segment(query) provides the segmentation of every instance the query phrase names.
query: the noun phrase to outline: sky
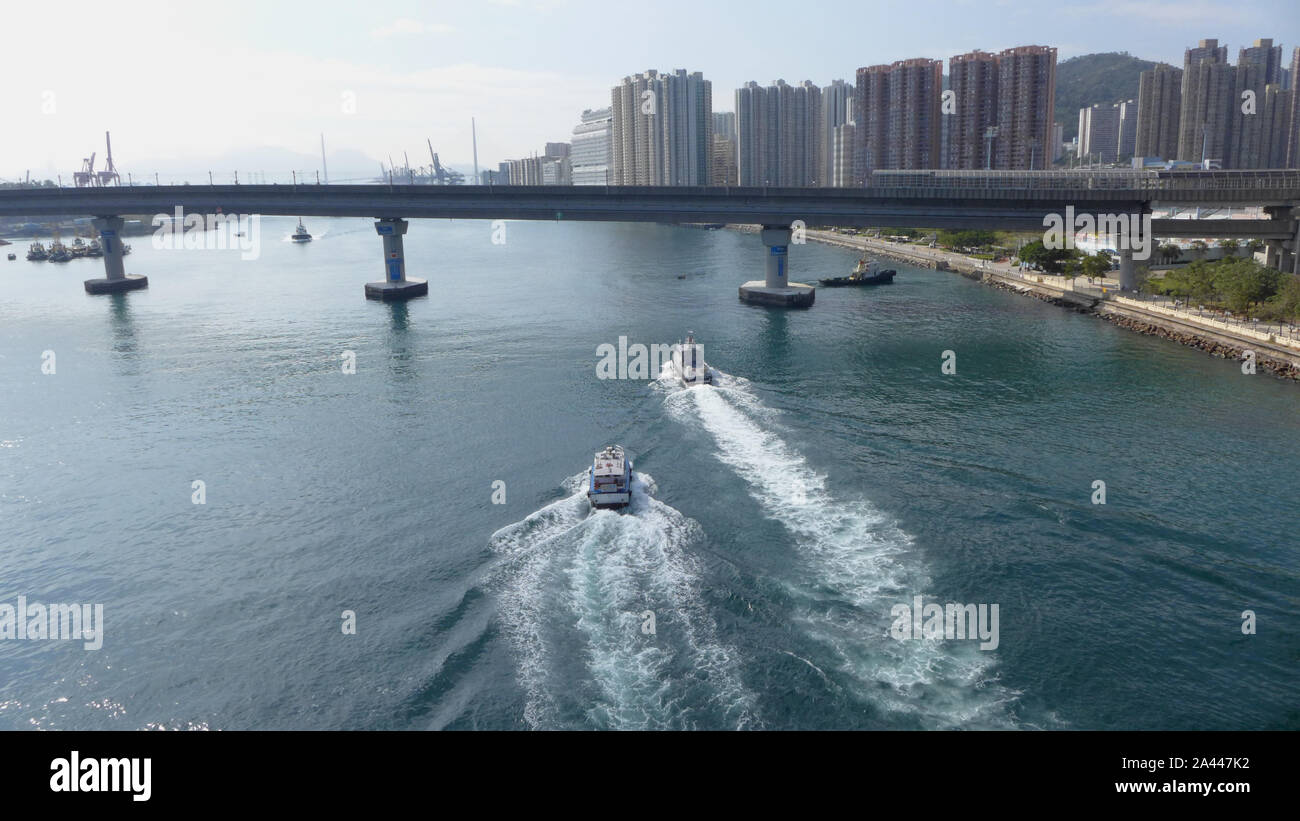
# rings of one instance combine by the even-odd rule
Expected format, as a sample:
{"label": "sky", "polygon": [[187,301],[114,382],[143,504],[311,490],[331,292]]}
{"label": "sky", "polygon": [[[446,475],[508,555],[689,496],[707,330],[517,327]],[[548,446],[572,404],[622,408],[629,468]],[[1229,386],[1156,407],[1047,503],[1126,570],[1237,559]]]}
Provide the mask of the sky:
{"label": "sky", "polygon": [[1070,5],[1042,0],[780,0],[660,0],[625,3],[614,0],[374,0],[368,3],[219,0],[204,3],[115,0],[111,2],[6,3],[0,52],[0,178],[71,176],[91,151],[104,152],[104,130],[112,130],[114,159],[119,171],[144,179],[157,171],[194,180],[230,181],[232,172],[317,170],[321,135],[340,166],[330,175],[379,174],[379,161],[428,163],[428,139],[444,163],[468,170],[472,163],[471,116],[477,121],[479,168],[540,151],[546,141],[568,141],[583,109],[608,106],[610,88],[623,77],[648,69],[701,71],[713,83],[714,111],[733,110],[734,90],[745,82],[852,80],[857,67],[916,57],[943,59],[978,48],[990,50],[1029,44],[1057,46],[1060,59],[1101,51],[1120,51],[1181,66],[1183,49],[1206,37],[1217,37],[1235,63],[1237,48],[1265,36],[1284,46],[1286,64],[1300,39],[1300,0],[1096,0]]}

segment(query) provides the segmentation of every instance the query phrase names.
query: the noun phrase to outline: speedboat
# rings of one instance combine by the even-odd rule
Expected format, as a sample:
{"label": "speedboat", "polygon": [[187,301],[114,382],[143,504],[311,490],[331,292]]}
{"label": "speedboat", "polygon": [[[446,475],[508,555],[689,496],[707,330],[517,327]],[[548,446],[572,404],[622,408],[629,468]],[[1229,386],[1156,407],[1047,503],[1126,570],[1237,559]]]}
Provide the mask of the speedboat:
{"label": "speedboat", "polygon": [[47,250],[43,244],[39,242],[33,242],[30,246],[27,255],[28,261],[44,261],[48,259],[49,255]]}
{"label": "speedboat", "polygon": [[308,242],[312,240],[312,235],[308,232],[300,218],[299,222],[295,231],[291,236],[291,240],[295,242]]}
{"label": "speedboat", "polygon": [[820,284],[827,287],[858,286],[885,284],[891,283],[896,273],[896,269],[873,270],[874,266],[866,258],[861,258],[850,276],[825,279],[819,280]]}
{"label": "speedboat", "polygon": [[712,373],[708,364],[704,361],[702,347],[694,338],[692,333],[688,333],[685,340],[672,346],[671,354],[673,366],[676,374],[683,387],[712,384]]}
{"label": "speedboat", "polygon": [[626,458],[622,446],[612,444],[596,454],[589,476],[588,500],[594,508],[625,508],[631,501],[630,486],[632,471],[632,461]]}

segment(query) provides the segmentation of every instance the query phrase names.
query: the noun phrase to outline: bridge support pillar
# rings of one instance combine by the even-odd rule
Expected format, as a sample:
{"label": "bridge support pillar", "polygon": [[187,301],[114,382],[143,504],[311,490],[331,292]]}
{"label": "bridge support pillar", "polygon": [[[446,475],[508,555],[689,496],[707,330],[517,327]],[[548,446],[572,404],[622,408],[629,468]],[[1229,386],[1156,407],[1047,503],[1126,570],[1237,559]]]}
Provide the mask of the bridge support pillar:
{"label": "bridge support pillar", "polygon": [[124,220],[116,215],[94,218],[91,223],[99,234],[99,240],[103,253],[106,276],[101,279],[89,279],[84,281],[85,292],[93,294],[117,293],[126,291],[146,288],[148,284],[147,276],[127,275],[124,271],[124,256],[121,236]]}
{"label": "bridge support pillar", "polygon": [[1300,209],[1295,209],[1296,219],[1294,223],[1296,230],[1291,249],[1291,273],[1300,277]]}
{"label": "bridge support pillar", "polygon": [[426,280],[406,277],[404,252],[402,238],[408,227],[408,221],[397,218],[384,218],[375,222],[375,229],[382,239],[383,246],[386,278],[382,281],[365,283],[365,298],[386,301],[404,300],[414,297],[428,295],[428,284]]}
{"label": "bridge support pillar", "polygon": [[1119,249],[1119,283],[1121,291],[1134,291],[1137,287],[1136,269],[1132,248]]}
{"label": "bridge support pillar", "polygon": [[760,235],[761,240],[766,249],[766,262],[765,279],[749,281],[740,286],[739,293],[740,300],[752,303],[785,307],[807,307],[813,304],[815,297],[815,287],[806,284],[789,281],[788,250],[792,234],[791,228],[784,226],[763,225]]}
{"label": "bridge support pillar", "polygon": [[1277,240],[1266,240],[1264,248],[1265,259],[1264,264],[1268,267],[1283,271],[1287,270],[1283,264],[1284,253],[1282,242]]}

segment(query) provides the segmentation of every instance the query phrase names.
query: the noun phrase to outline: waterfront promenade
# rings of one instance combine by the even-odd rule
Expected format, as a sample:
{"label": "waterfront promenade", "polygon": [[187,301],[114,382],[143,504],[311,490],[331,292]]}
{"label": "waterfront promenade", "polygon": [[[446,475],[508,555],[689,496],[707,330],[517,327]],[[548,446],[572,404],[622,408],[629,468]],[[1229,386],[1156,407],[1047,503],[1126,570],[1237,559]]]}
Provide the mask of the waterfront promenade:
{"label": "waterfront promenade", "polygon": [[977,259],[949,250],[835,232],[809,230],[807,235],[810,240],[836,245],[925,267],[988,278],[1019,290],[1030,290],[1031,286],[1055,298],[1066,298],[1072,294],[1136,311],[1155,321],[1166,320],[1176,321],[1179,332],[1200,329],[1217,337],[1228,337],[1245,347],[1260,343],[1300,354],[1300,326],[1254,322],[1250,318],[1236,317],[1164,297],[1120,291],[1118,281],[1113,278],[1072,278],[1023,269],[1016,264]]}

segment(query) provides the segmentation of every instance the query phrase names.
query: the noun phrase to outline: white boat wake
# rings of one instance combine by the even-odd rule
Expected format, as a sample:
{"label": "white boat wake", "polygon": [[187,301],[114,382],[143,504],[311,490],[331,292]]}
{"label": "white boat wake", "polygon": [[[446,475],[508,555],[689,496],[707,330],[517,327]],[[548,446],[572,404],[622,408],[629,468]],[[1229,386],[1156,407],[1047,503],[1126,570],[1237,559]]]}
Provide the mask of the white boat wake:
{"label": "white boat wake", "polygon": [[687,424],[700,424],[717,442],[715,456],[746,482],[752,498],[790,533],[804,565],[785,584],[795,608],[794,617],[807,636],[826,647],[833,661],[821,664],[838,671],[837,681],[860,699],[890,713],[910,715],[910,722],[920,727],[1011,726],[1007,705],[1018,695],[999,686],[991,671],[994,659],[966,642],[900,641],[889,636],[891,606],[911,603],[915,594],[929,594],[927,578],[917,563],[911,537],[865,499],[833,496],[825,479],[777,433],[776,413],[764,406],[747,381],[715,370],[715,385],[673,390],[665,398],[670,414]]}
{"label": "white boat wake", "polygon": [[[590,511],[585,495],[585,471],[564,482],[569,495],[494,533],[490,545],[504,560],[500,582],[501,620],[520,658],[520,679],[526,694],[525,719],[533,728],[589,727],[623,729],[680,729],[755,726],[753,698],[740,681],[736,652],[718,641],[716,627],[701,598],[699,565],[690,548],[703,540],[699,524],[653,498],[654,482],[647,474],[635,473],[632,503],[623,514],[608,510]],[[654,634],[646,633],[651,613],[654,619]]]}

